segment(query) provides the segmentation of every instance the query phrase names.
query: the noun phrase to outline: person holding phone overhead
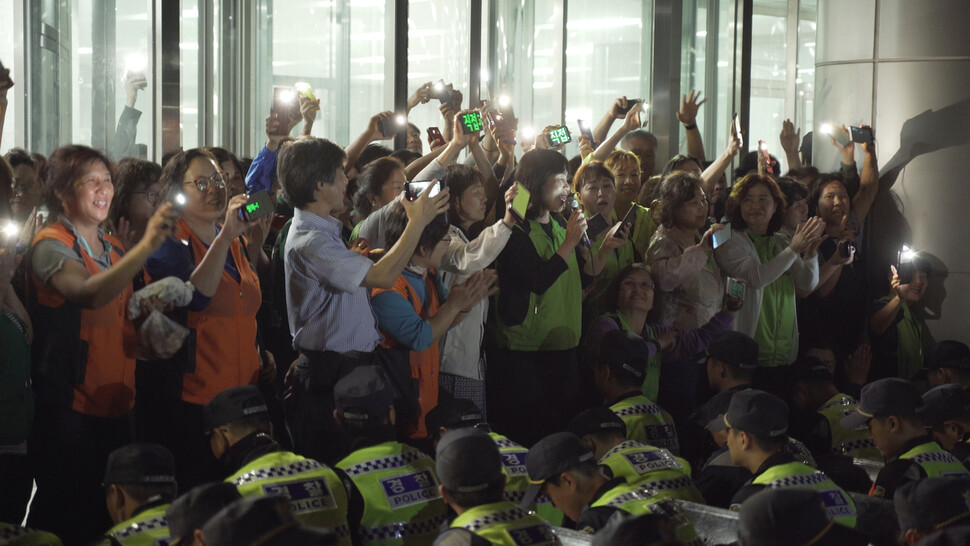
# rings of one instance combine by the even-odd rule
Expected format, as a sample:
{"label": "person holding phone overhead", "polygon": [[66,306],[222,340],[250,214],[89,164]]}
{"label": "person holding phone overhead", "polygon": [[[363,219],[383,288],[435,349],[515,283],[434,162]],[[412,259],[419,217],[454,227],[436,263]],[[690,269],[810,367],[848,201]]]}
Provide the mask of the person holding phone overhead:
{"label": "person holding phone overhead", "polygon": [[192,283],[194,290],[192,301],[184,308],[175,309],[168,315],[191,331],[188,340],[176,355],[164,361],[140,362],[136,374],[139,395],[137,413],[145,440],[159,443],[173,451],[181,485],[191,487],[218,477],[216,463],[203,432],[203,407],[218,393],[230,387],[258,383],[262,366],[271,375],[275,366],[258,351],[256,313],[261,303],[261,293],[256,268],[259,260],[267,260],[261,249],[272,215],[247,223],[239,212],[249,201],[247,193],[228,198],[228,185],[217,158],[205,149],[197,148],[176,153],[164,168],[161,177],[168,200],[181,193],[185,199],[173,237],[166,240],[146,263],[146,274],[152,281],[173,276]]}
{"label": "person holding phone overhead", "polygon": [[759,343],[759,373],[763,386],[770,391],[784,393],[784,368],[798,356],[798,327],[795,306],[795,289],[810,290],[818,284],[818,247],[822,240],[823,220],[814,217],[799,225],[787,246],[775,234],[783,225],[786,212],[784,196],[773,178],[750,173],[734,185],[727,204],[727,215],[731,222],[734,236],[714,251],[716,262],[725,273],[746,283],[745,305],[736,317],[733,329],[750,336]]}
{"label": "person holding phone overhead", "polygon": [[34,330],[32,365],[36,406],[31,445],[37,488],[28,519],[29,526],[52,531],[68,543],[84,543],[99,536],[109,525],[100,483],[109,453],[130,441],[129,414],[135,402],[134,328],[127,318],[127,305],[132,292],[132,281],[150,255],[171,235],[176,219],[170,204],[159,207],[148,222],[144,236],[130,249],[102,230],[114,193],[111,161],[99,151],[75,145],[58,148],[50,155],[47,204],[55,221],[36,234],[28,259],[29,278],[28,305]]}

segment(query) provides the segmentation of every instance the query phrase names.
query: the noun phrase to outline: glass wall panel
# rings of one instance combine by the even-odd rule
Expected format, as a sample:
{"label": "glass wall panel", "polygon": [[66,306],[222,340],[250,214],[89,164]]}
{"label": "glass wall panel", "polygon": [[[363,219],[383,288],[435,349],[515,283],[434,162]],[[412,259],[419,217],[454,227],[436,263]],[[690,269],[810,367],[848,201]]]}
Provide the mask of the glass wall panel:
{"label": "glass wall panel", "polygon": [[815,71],[817,0],[800,0],[799,5],[797,74],[796,78],[795,121],[796,126],[801,128],[803,136],[812,129],[813,123]]}
{"label": "glass wall panel", "polygon": [[204,75],[200,70],[200,59],[203,51],[200,33],[200,9],[199,0],[181,0],[180,34],[179,45],[181,71],[180,76],[180,119],[182,148],[186,150],[207,144],[204,140],[202,121],[205,114],[204,104],[200,104],[201,90],[204,86]]}
{"label": "glass wall panel", "polygon": [[6,107],[2,133],[0,137],[0,155],[15,146],[15,134],[18,121],[16,113],[16,106],[22,99],[26,82],[23,71],[23,67],[18,65],[15,56],[15,41],[18,35],[16,25],[23,24],[15,18],[14,2],[2,2],[0,6],[0,60],[6,69],[10,69],[10,76],[16,86],[7,92],[8,103]]}
{"label": "glass wall panel", "polygon": [[759,0],[754,3],[754,11],[752,21],[752,52],[751,95],[748,149],[753,150],[759,140],[764,140],[767,144],[770,153],[780,161],[782,173],[787,170],[787,161],[779,143],[779,136],[783,120],[785,119],[787,62],[787,37],[788,23],[787,18],[788,0]]}

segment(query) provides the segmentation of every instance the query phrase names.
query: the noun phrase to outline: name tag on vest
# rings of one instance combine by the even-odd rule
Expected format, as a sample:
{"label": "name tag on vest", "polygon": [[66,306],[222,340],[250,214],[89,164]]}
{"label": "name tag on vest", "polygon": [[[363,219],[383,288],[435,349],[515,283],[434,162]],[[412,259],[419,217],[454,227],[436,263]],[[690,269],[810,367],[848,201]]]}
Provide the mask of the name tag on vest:
{"label": "name tag on vest", "polygon": [[836,517],[854,516],[854,510],[840,491],[832,490],[820,491],[823,503],[831,516]]}
{"label": "name tag on vest", "polygon": [[527,473],[525,462],[527,452],[509,452],[501,454],[504,468],[509,476],[515,476],[526,475]]}
{"label": "name tag on vest", "polygon": [[515,545],[534,545],[555,544],[555,539],[547,526],[543,525],[538,525],[515,529],[509,529],[508,532]]}
{"label": "name tag on vest", "polygon": [[669,425],[645,425],[644,428],[646,437],[649,443],[655,446],[662,447],[669,449],[672,448],[676,449],[677,445],[674,441],[676,434],[673,427]]}
{"label": "name tag on vest", "polygon": [[422,503],[440,496],[438,492],[437,485],[430,471],[425,471],[400,475],[389,478],[381,479],[380,483],[391,509],[397,509],[413,504]]}
{"label": "name tag on vest", "polygon": [[261,485],[265,495],[282,495],[288,499],[291,512],[298,514],[308,513],[322,510],[335,509],[337,506],[326,480],[321,479],[301,480]]}
{"label": "name tag on vest", "polygon": [[642,474],[652,471],[670,468],[674,468],[682,466],[676,460],[669,457],[663,451],[644,451],[642,452],[624,453],[623,456],[631,465],[637,473]]}

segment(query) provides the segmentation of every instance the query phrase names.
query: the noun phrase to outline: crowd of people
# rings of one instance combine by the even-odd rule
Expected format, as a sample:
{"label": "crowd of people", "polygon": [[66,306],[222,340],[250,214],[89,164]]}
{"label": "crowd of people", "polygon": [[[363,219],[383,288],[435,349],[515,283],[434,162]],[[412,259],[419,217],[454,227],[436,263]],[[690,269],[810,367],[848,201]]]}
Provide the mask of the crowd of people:
{"label": "crowd of people", "polygon": [[[738,157],[744,136],[732,128],[727,147],[710,162],[697,125],[700,95],[683,96],[677,116],[687,132],[686,151],[657,168],[657,140],[646,127],[640,102],[617,98],[570,159],[549,137],[555,126],[524,140],[510,106],[488,103],[465,110],[458,90],[447,100],[428,82],[408,100],[409,110],[439,99],[443,132],[426,146],[418,127],[407,125],[406,149],[382,145],[392,112],[375,114],[359,137],[346,146],[309,135],[320,104],[304,95],[291,113],[273,110],[266,119],[267,142],[251,160],[214,146],[170,151],[161,164],[139,157],[131,142],[116,142],[109,153],[78,145],[63,145],[46,156],[13,147],[0,162],[0,517],[0,539],[72,544],[557,544],[559,527],[590,534],[594,544],[698,543],[700,539],[678,500],[738,511],[741,544],[967,543],[970,532],[970,348],[956,340],[932,341],[918,311],[933,272],[917,252],[885,265],[887,284],[871,287],[857,258],[866,257],[866,218],[879,190],[875,143],[827,138],[842,154],[838,172],[811,166],[811,142],[786,121],[779,138],[791,170],[760,149]],[[859,495],[893,504],[899,519],[877,530],[859,528]],[[117,138],[135,138],[130,99]],[[468,131],[460,120],[477,111],[487,123],[481,132]]]}

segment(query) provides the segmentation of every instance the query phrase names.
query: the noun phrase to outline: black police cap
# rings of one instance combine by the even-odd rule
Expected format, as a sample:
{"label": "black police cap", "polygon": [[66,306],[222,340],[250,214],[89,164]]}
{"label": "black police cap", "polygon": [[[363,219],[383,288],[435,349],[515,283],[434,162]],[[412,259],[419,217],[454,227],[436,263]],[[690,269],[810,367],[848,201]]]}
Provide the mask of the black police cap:
{"label": "black police cap", "polygon": [[257,386],[246,385],[242,386],[232,387],[221,392],[206,404],[203,410],[204,425],[207,430],[212,430],[218,427],[258,415],[263,414],[268,414],[268,409],[265,399]]}
{"label": "black police cap", "polygon": [[759,345],[754,339],[740,332],[728,330],[719,333],[709,344],[706,352],[706,356],[743,369],[756,369],[758,365]]}
{"label": "black police cap", "polygon": [[922,395],[923,405],[917,413],[926,427],[934,427],[942,424],[948,420],[965,418],[970,416],[970,394],[960,386],[955,384],[945,384],[931,389]]}
{"label": "black police cap", "polygon": [[567,428],[568,431],[581,438],[586,435],[601,432],[614,432],[626,437],[626,425],[618,415],[607,407],[599,406],[585,410],[572,419]]}
{"label": "black police cap", "polygon": [[393,404],[394,398],[393,389],[385,373],[380,367],[373,365],[357,367],[337,382],[334,388],[335,406],[346,419],[364,421],[384,416]]}
{"label": "black police cap", "polygon": [[751,496],[741,505],[738,532],[740,542],[748,546],[770,546],[794,544],[836,544],[848,546],[868,544],[868,540],[862,535],[854,530],[840,525],[831,519],[818,492],[808,488],[786,488],[766,489]]}
{"label": "black police cap", "polygon": [[826,364],[820,359],[814,356],[806,355],[798,359],[788,367],[788,375],[792,384],[801,381],[825,381],[830,382],[834,380],[833,375]]}
{"label": "black police cap", "polygon": [[893,499],[901,531],[916,529],[926,532],[938,530],[958,522],[970,522],[970,481],[951,478],[926,478],[921,480],[907,482],[896,490]]}
{"label": "black police cap", "polygon": [[161,445],[150,443],[134,443],[114,450],[108,458],[103,483],[107,485],[157,485],[176,484],[174,458],[170,451]]}
{"label": "black police cap", "polygon": [[531,485],[519,506],[526,508],[530,507],[538,496],[546,480],[585,463],[593,461],[593,452],[583,445],[579,437],[569,432],[562,432],[547,436],[535,444],[528,452],[526,459],[526,467]]}
{"label": "black police cap", "polygon": [[676,534],[676,524],[664,516],[652,513],[635,516],[621,510],[617,510],[604,527],[595,533],[591,542],[592,546],[608,546],[626,544],[679,544]]}
{"label": "black police cap", "polygon": [[732,428],[760,436],[772,438],[784,436],[787,432],[788,420],[788,405],[779,398],[769,393],[754,389],[736,392],[732,397],[726,414],[718,422],[717,420],[708,427],[712,431],[722,430],[726,428]]}
{"label": "black police cap", "polygon": [[912,377],[912,381],[925,379],[929,370],[944,368],[956,368],[965,369],[970,368],[970,347],[961,342],[953,340],[944,340],[937,342],[926,351],[923,361],[923,367]]}
{"label": "black police cap", "polygon": [[432,434],[442,427],[450,429],[469,427],[475,426],[485,421],[484,415],[474,402],[466,399],[456,398],[442,390],[439,394],[438,404],[425,415],[425,422],[428,433]]}
{"label": "black police cap", "polygon": [[658,352],[659,345],[653,341],[654,348],[652,354],[650,345],[642,338],[634,333],[621,330],[613,330],[604,335],[601,341],[599,351],[599,363],[618,371],[624,372],[637,380],[641,380],[645,377],[649,359]]}
{"label": "black police cap", "polygon": [[241,544],[259,544],[263,546],[276,546],[337,544],[337,537],[333,534],[301,526],[290,512],[287,500],[280,496],[258,496],[256,497],[245,497],[233,502],[214,515],[202,528],[202,533],[207,546],[235,546]]}
{"label": "black police cap", "polygon": [[490,436],[484,432],[473,428],[466,428],[449,432],[443,437],[436,447],[436,471],[441,484],[450,491],[464,493],[480,492],[502,480],[502,460],[497,446]]}
{"label": "black police cap", "polygon": [[841,427],[848,429],[856,429],[865,425],[867,421],[875,417],[895,416],[900,417],[916,417],[918,408],[922,407],[922,399],[916,386],[911,382],[896,378],[886,378],[867,384],[862,388],[860,402],[856,409],[840,420]]}
{"label": "black police cap", "polygon": [[208,520],[226,506],[242,497],[234,484],[223,482],[216,482],[198,486],[177,498],[168,509],[166,513],[170,535],[174,539],[180,539],[185,544],[190,543],[195,530],[202,528]]}

